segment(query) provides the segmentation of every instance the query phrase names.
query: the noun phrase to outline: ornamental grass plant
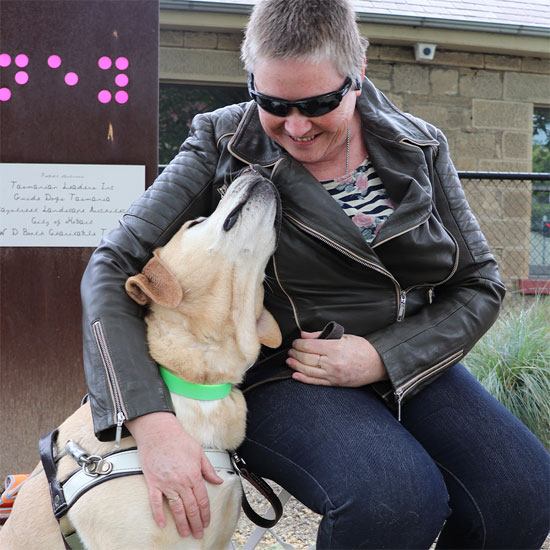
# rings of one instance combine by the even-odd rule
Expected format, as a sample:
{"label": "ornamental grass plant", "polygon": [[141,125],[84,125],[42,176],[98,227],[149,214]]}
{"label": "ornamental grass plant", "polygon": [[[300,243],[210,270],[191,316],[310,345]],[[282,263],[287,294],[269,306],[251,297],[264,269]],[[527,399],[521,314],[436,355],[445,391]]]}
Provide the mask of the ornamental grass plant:
{"label": "ornamental grass plant", "polygon": [[528,307],[512,309],[503,314],[466,357],[464,363],[472,373],[491,394],[518,417],[537,436],[547,449],[550,449],[550,297],[540,296]]}

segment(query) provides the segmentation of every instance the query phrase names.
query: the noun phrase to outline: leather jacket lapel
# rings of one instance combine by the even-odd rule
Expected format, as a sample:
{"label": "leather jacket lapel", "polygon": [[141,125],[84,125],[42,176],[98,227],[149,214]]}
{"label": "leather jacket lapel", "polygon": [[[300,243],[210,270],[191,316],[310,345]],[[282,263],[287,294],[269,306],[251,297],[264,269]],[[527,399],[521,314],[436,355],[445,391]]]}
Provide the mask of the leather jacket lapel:
{"label": "leather jacket lapel", "polygon": [[277,165],[272,174],[272,180],[278,189],[281,196],[283,208],[283,216],[308,228],[336,245],[370,261],[379,262],[359,230],[350,218],[324,188],[320,182],[306,169],[301,164],[285,154],[285,160]]}
{"label": "leather jacket lapel", "polygon": [[370,159],[396,209],[384,224],[373,242],[373,246],[419,225],[428,219],[432,211],[432,193],[426,165],[426,159],[421,148],[397,143],[384,143],[365,132],[365,136]]}

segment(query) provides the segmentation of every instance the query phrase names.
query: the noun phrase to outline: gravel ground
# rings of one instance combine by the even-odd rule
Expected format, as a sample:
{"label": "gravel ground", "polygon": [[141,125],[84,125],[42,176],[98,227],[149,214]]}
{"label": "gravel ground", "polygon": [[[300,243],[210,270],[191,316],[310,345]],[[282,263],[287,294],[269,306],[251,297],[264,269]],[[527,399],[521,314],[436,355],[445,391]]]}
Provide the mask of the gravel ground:
{"label": "gravel ground", "polygon": [[[308,509],[295,499],[291,497],[285,506],[282,518],[272,530],[286,543],[290,544],[297,550],[308,550],[315,544],[317,529],[321,517]],[[243,548],[250,534],[255,530],[256,526],[242,513],[233,541],[237,549]],[[270,505],[252,489],[245,487],[248,499],[254,510],[261,515],[265,515]],[[284,550],[282,544],[270,533],[266,533],[257,546],[256,550]],[[280,489],[276,484],[269,482],[277,493]]]}
{"label": "gravel ground", "polygon": [[[312,512],[292,497],[285,506],[283,515],[280,521],[273,529],[280,539],[286,543],[290,544],[297,550],[309,550],[314,548],[317,529],[321,516]],[[256,526],[250,522],[243,512],[233,539],[236,549],[241,549]],[[286,548],[271,534],[267,532],[256,547],[256,550],[291,550]],[[263,514],[269,506],[263,506],[264,501],[262,497],[258,497],[254,490],[245,489],[250,503],[257,512]],[[543,545],[541,550],[550,550],[550,536]],[[273,488],[277,488],[276,484],[272,484]]]}

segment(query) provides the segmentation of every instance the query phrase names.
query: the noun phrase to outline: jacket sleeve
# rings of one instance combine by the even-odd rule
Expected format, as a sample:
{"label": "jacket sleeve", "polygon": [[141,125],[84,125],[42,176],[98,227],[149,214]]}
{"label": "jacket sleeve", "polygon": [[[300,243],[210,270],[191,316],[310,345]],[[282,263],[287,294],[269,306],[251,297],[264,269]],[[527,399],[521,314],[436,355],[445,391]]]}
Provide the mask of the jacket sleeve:
{"label": "jacket sleeve", "polygon": [[143,308],[127,297],[124,286],[127,278],[139,272],[151,256],[154,249],[165,244],[186,220],[210,213],[212,202],[212,181],[218,161],[218,154],[212,121],[208,115],[198,115],[194,120],[189,136],[182,146],[179,153],[147,191],[133,203],[120,221],[119,226],[107,235],[93,254],[85,271],[81,285],[81,294],[83,309],[83,358],[96,436],[102,440],[114,439],[116,425],[122,426],[122,422],[156,411],[173,411],[170,397],[148,352]]}
{"label": "jacket sleeve", "polygon": [[432,304],[426,305],[420,312],[390,326],[366,336],[379,353],[387,369],[393,390],[386,393],[386,399],[392,397],[399,403],[415,394],[448,368],[460,360],[474,345],[496,320],[505,291],[498,272],[498,268],[476,219],[470,209],[456,171],[450,158],[447,141],[441,132],[437,131],[440,147],[433,165],[432,178],[436,210],[443,224],[457,242],[459,255],[457,270],[445,284],[437,287],[435,299]]}

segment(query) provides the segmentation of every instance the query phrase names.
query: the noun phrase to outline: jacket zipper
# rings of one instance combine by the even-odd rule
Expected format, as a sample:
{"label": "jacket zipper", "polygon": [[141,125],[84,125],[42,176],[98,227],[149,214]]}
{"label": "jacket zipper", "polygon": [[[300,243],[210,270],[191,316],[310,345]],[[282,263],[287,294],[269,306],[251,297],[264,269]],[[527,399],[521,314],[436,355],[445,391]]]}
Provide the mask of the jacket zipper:
{"label": "jacket zipper", "polygon": [[398,421],[401,421],[401,411],[402,401],[406,394],[408,393],[421,382],[425,381],[450,365],[456,363],[463,355],[463,350],[456,352],[449,357],[440,362],[414,377],[404,384],[396,389],[394,393],[398,406]]}
{"label": "jacket zipper", "polygon": [[421,148],[426,146],[437,147],[441,144],[436,140],[429,140],[421,142],[417,141],[414,140],[408,137],[404,137],[399,140],[400,145],[401,144],[402,144],[416,147]]}
{"label": "jacket zipper", "polygon": [[398,309],[397,322],[402,322],[405,316],[406,305],[407,293],[406,291],[400,290],[399,295],[399,305]]}
{"label": "jacket zipper", "polygon": [[292,308],[296,324],[299,330],[302,331],[302,329],[298,317],[296,308],[294,303],[292,299],[286,291],[283,286],[279,278],[278,272],[274,254],[272,257],[272,262],[275,276],[278,284],[281,289],[286,296],[290,303]]}
{"label": "jacket zipper", "polygon": [[116,420],[116,426],[115,449],[119,448],[122,435],[122,426],[127,417],[125,413],[118,383],[113,363],[104,334],[101,321],[97,320],[92,325],[93,332],[108,379],[113,399],[114,409],[114,417]]}
{"label": "jacket zipper", "polygon": [[331,247],[337,250],[349,258],[386,276],[393,282],[395,287],[398,307],[397,321],[401,322],[404,318],[406,298],[406,292],[401,289],[399,283],[389,271],[382,267],[374,263],[364,259],[358,256],[352,252],[336,243],[324,235],[307,226],[289,214],[283,214],[288,218],[296,225],[309,234],[315,237]]}
{"label": "jacket zipper", "polygon": [[457,241],[451,233],[447,231],[448,234],[455,244],[456,252],[453,266],[448,276],[436,283],[425,283],[412,286],[401,292],[401,304],[399,310],[402,315],[401,319],[397,319],[402,321],[405,313],[406,297],[411,290],[426,287],[428,287],[428,299],[430,304],[432,304],[435,293],[434,289],[450,280],[455,273],[458,267],[459,257],[459,249]]}
{"label": "jacket zipper", "polygon": [[429,219],[429,215],[425,220],[423,220],[415,225],[406,230],[400,232],[385,239],[375,243],[371,245],[371,248],[375,248],[393,239],[403,235],[419,227],[425,223]]}

